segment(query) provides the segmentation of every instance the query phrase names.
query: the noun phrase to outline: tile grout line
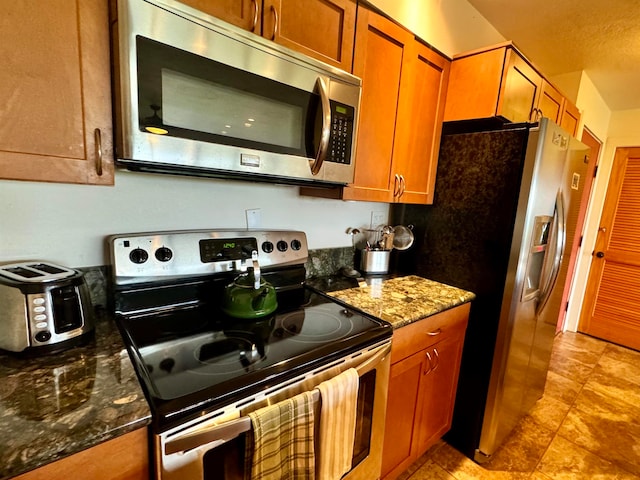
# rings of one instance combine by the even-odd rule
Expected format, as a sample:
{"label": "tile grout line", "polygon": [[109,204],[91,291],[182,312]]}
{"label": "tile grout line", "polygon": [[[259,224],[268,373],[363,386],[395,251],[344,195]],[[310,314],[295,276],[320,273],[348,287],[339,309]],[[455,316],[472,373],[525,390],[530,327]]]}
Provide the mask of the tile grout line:
{"label": "tile grout line", "polygon": [[[595,361],[591,370],[587,376],[570,404],[565,414],[555,430],[551,439],[530,474],[530,477],[534,475],[552,443],[559,435],[559,431],[569,414],[569,413],[576,403],[585,386],[599,362],[608,347],[606,346],[599,355],[596,361]],[[564,439],[579,447],[580,447],[570,440]],[[570,380],[570,378],[560,374],[559,375]]]}

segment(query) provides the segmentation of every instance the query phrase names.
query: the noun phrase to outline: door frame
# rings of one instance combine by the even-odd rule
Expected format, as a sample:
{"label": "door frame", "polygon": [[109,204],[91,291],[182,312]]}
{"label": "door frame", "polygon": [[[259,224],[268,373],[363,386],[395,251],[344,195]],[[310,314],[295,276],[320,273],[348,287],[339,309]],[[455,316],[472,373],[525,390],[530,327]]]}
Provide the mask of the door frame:
{"label": "door frame", "polygon": [[577,222],[575,238],[570,252],[565,252],[564,256],[569,259],[567,274],[561,302],[561,309],[556,327],[556,332],[564,331],[566,327],[568,312],[568,303],[574,283],[577,263],[579,258],[579,252],[582,246],[585,232],[587,212],[591,202],[591,197],[595,182],[595,175],[597,171],[600,155],[602,151],[603,142],[585,126],[582,133],[581,141],[590,148],[589,161],[586,178],[587,183],[584,187]]}

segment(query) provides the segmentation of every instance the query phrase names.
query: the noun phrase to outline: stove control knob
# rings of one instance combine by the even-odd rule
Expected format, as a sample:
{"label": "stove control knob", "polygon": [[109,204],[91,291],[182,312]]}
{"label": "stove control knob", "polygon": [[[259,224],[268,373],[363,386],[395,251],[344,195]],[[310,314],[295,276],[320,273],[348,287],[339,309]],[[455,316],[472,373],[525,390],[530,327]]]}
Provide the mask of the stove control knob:
{"label": "stove control knob", "polygon": [[170,374],[175,365],[175,361],[173,358],[169,357],[164,359],[160,361],[159,366],[160,369]]}
{"label": "stove control knob", "polygon": [[295,239],[291,241],[291,248],[296,251],[298,251],[301,249],[302,245],[302,244],[299,240]]}
{"label": "stove control knob", "polygon": [[280,252],[284,252],[288,250],[288,245],[286,241],[281,240],[277,242],[277,248]]}
{"label": "stove control knob", "polygon": [[173,255],[173,253],[171,249],[163,246],[163,247],[158,248],[155,252],[155,258],[161,262],[167,262],[172,259]]}
{"label": "stove control knob", "polygon": [[261,247],[264,253],[272,253],[274,249],[274,245],[273,243],[269,241],[266,241],[262,243]]}
{"label": "stove control knob", "polygon": [[129,257],[132,262],[137,264],[141,264],[145,263],[148,259],[148,253],[144,250],[140,248],[135,248],[130,252]]}

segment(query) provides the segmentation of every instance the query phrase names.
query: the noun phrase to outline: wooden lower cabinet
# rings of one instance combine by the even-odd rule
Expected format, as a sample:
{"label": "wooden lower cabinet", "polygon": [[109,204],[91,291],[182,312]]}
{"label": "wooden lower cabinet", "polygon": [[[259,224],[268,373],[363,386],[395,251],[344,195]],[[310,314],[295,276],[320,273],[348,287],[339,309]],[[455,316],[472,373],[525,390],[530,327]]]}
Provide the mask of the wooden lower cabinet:
{"label": "wooden lower cabinet", "polygon": [[16,477],[12,480],[70,480],[74,479],[109,480],[150,480],[148,436],[146,428],[141,428],[78,453],[54,462]]}
{"label": "wooden lower cabinet", "polygon": [[386,480],[394,479],[403,472],[443,435],[450,429],[463,343],[470,307],[468,303],[398,329],[394,332],[388,393],[385,434],[383,450],[382,477]]}

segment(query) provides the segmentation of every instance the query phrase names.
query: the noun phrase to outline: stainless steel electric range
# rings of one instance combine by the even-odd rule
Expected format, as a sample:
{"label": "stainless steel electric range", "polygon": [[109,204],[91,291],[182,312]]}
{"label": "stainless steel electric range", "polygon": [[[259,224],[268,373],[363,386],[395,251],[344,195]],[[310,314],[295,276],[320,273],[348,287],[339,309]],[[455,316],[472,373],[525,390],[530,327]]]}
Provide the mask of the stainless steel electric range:
{"label": "stainless steel electric range", "polygon": [[[308,255],[306,236],[300,231],[199,230],[112,235],[108,238],[113,274],[113,302],[117,321],[152,410],[155,476],[160,479],[242,478],[245,474],[244,442],[251,429],[246,420],[249,412],[308,390],[349,368],[356,368],[359,374],[358,413],[352,470],[345,478],[374,478],[379,474],[389,358],[392,327],[387,323],[357,312],[312,290],[305,285],[305,265]],[[278,307],[273,313],[255,318],[238,318],[225,314],[222,309],[226,286],[247,269],[254,269],[275,288]]]}

